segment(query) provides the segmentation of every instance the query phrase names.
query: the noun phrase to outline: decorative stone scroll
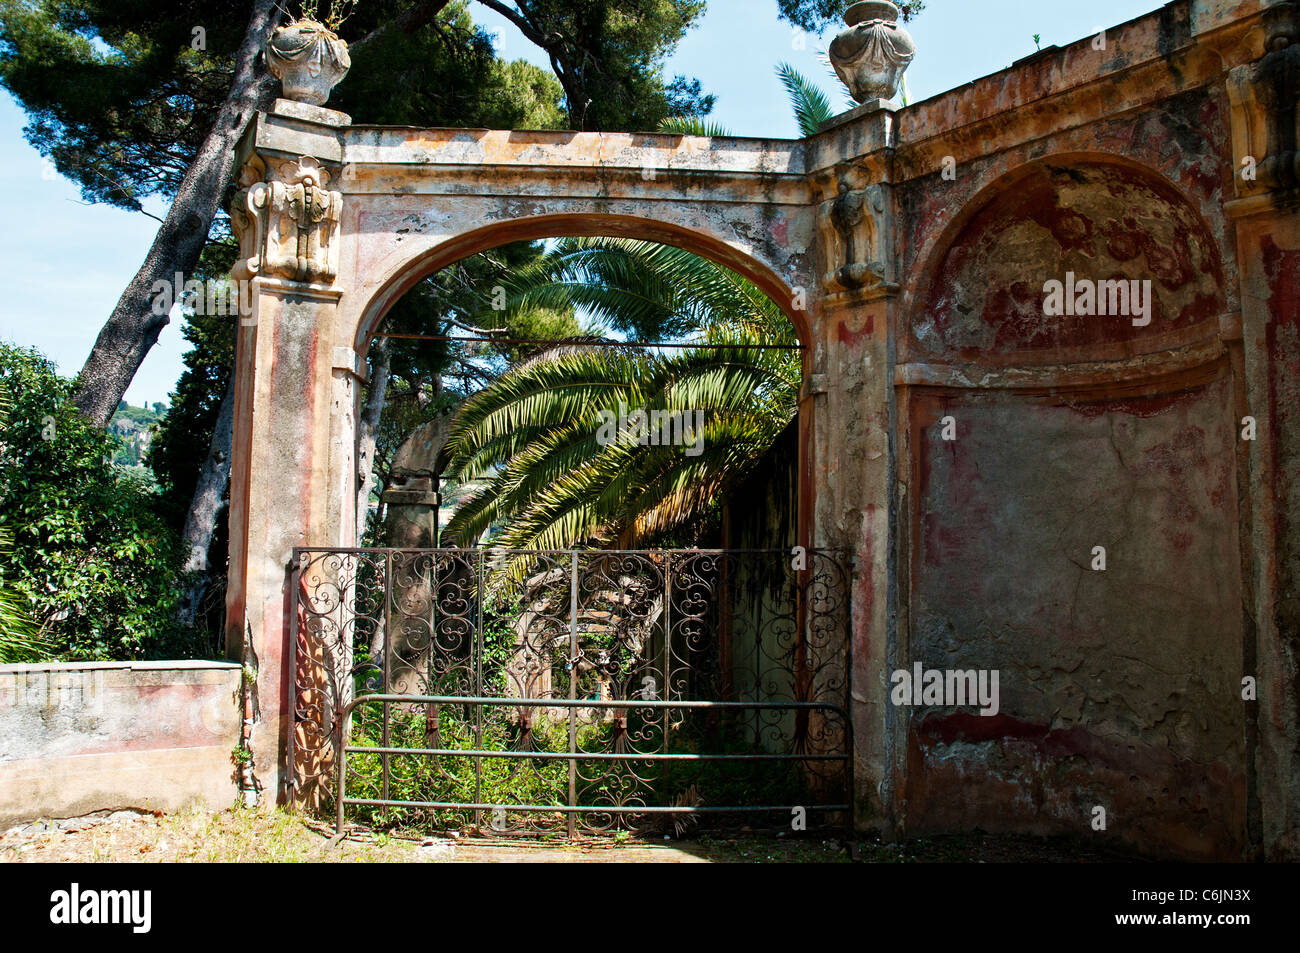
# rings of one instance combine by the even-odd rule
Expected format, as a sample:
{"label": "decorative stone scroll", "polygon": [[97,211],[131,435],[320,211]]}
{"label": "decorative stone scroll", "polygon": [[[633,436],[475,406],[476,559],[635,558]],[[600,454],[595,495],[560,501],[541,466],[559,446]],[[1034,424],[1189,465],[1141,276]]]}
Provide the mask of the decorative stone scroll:
{"label": "decorative stone scroll", "polygon": [[309,156],[281,163],[267,181],[256,181],[264,172],[261,161],[255,159],[245,166],[231,212],[232,224],[240,245],[240,257],[232,270],[234,278],[277,277],[299,282],[330,284],[338,274],[338,244],[335,240],[340,222],[342,193],[326,189],[331,177],[330,172]]}

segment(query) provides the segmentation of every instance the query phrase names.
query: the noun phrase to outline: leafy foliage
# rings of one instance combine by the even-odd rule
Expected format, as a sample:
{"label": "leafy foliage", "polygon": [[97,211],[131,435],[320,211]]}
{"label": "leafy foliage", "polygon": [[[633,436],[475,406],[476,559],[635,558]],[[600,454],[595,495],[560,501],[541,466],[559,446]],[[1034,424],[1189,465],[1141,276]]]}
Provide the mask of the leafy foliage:
{"label": "leafy foliage", "polygon": [[[239,0],[82,0],[76,3],[22,0],[0,0],[0,81],[29,113],[26,137],[60,172],[80,185],[84,199],[136,210],[148,195],[173,193],[216,115],[232,78],[231,56],[241,40],[248,14],[247,5]],[[205,50],[194,49],[194,26],[203,25]]]}
{"label": "leafy foliage", "polygon": [[[134,407],[122,401],[109,423],[109,431],[119,438],[120,447],[112,462],[119,466],[135,469],[141,477],[152,480],[152,473],[143,465],[152,436],[161,417],[161,412],[147,407]],[[162,404],[156,404],[160,409]]]}
{"label": "leafy foliage", "polygon": [[[725,485],[747,470],[795,415],[800,366],[796,352],[742,347],[757,344],[794,344],[795,335],[787,319],[760,290],[740,276],[678,248],[622,239],[570,239],[559,242],[538,265],[518,275],[512,287],[511,308],[558,307],[566,302],[618,327],[655,328],[672,336],[693,325],[700,347],[663,354],[630,348],[602,349],[561,345],[517,367],[466,402],[451,433],[449,476],[462,482],[481,481],[481,487],[458,508],[447,529],[448,536],[468,546],[496,523],[504,525],[493,544],[520,549],[561,549],[583,544],[645,544],[705,519]],[[610,437],[610,418],[625,408],[630,418],[637,410],[671,414],[686,424],[704,423],[689,447]],[[516,579],[526,570],[526,559],[510,568]]]}
{"label": "leafy foliage", "polygon": [[733,135],[730,131],[721,125],[698,116],[674,116],[665,118],[660,124],[657,131],[661,133],[707,137],[723,137]]}
{"label": "leafy foliage", "polygon": [[451,3],[434,22],[414,30],[380,29],[400,9],[411,3],[366,3],[347,21],[346,39],[373,34],[365,49],[352,57],[352,69],[331,96],[328,106],[349,113],[357,123],[416,126],[521,129],[562,129],[566,123],[563,88],[553,75],[525,61],[507,62],[497,58],[490,35],[472,21],[467,3]]}
{"label": "leafy foliage", "polygon": [[[0,520],[0,664],[28,661],[38,658],[42,647],[24,595],[12,582],[13,572],[11,565],[13,538],[12,530]],[[7,432],[10,422],[11,400],[6,392],[0,391],[0,433]]]}
{"label": "leafy foliage", "polygon": [[175,535],[156,513],[158,500],[154,490],[109,462],[117,447],[114,437],[86,423],[71,403],[71,383],[58,377],[51,363],[36,352],[0,344],[0,393],[13,406],[0,445],[0,510],[13,537],[13,549],[6,563],[4,586],[23,595],[53,656],[74,660],[126,659],[193,655],[196,649],[170,619],[178,591]]}
{"label": "leafy foliage", "polygon": [[0,524],[0,664],[34,661],[40,658],[44,644],[37,634],[36,626],[29,613],[25,597],[9,580],[13,570],[8,565],[12,557],[13,533],[7,526]]}
{"label": "leafy foliage", "polygon": [[779,343],[788,343],[793,330],[781,312],[760,289],[733,272],[683,249],[657,243],[614,238],[573,238],[554,241],[546,255],[512,274],[502,284],[507,296],[500,320],[513,321],[532,312],[578,310],[613,331],[650,340],[669,340],[716,326],[745,324],[775,333]]}
{"label": "leafy foliage", "polygon": [[834,117],[835,112],[827,95],[810,80],[786,63],[777,66],[777,73],[787,91],[801,131],[804,136],[816,135],[822,124]]}
{"label": "leafy foliage", "polygon": [[[541,243],[514,243],[462,260],[420,282],[394,305],[382,325],[387,333],[457,337],[479,337],[496,332],[506,340],[566,338],[580,332],[572,310],[515,312],[495,310],[496,292],[514,271],[528,268],[542,253]],[[395,454],[416,428],[440,414],[452,411],[471,393],[494,380],[510,365],[529,354],[528,346],[393,338],[386,342],[391,356],[385,406],[376,440],[374,470],[379,488],[385,486]],[[370,526],[371,541],[377,541],[378,526]],[[377,352],[372,348],[369,357],[372,371]]]}
{"label": "leafy foliage", "polygon": [[705,0],[532,0],[514,5],[480,0],[515,23],[527,38],[547,51],[565,92],[570,127],[580,129],[615,130],[654,130],[665,117],[706,115],[714,106],[714,97],[702,93],[700,82],[679,76],[665,82],[661,64],[705,11]]}
{"label": "leafy foliage", "polygon": [[[780,63],[775,70],[788,94],[802,135],[811,136],[819,133],[821,124],[834,117],[836,113],[828,96],[818,86],[787,63]],[[662,121],[657,131],[671,134],[705,136],[730,136],[730,132],[718,124],[709,122],[700,117],[674,117]]]}
{"label": "leafy foliage", "polygon": [[[339,30],[345,41],[366,43],[329,105],[350,113],[357,123],[455,127],[653,129],[663,117],[705,114],[714,101],[701,93],[698,81],[662,77],[662,62],[704,10],[703,0],[535,0],[510,11],[522,33],[550,53],[556,76],[523,61],[505,62],[496,57],[490,35],[472,21],[466,0],[438,4],[421,0],[370,0],[356,6]],[[233,54],[242,39],[249,10],[243,0],[0,0],[0,82],[29,113],[25,136],[61,173],[80,185],[84,199],[136,210],[151,195],[172,196],[215,118],[233,77]],[[479,0],[485,7],[508,9],[493,0]]]}
{"label": "leafy foliage", "polygon": [[[508,805],[564,805],[568,803],[568,764],[564,758],[474,758],[457,755],[389,754],[387,796],[385,792],[383,755],[354,753],[348,757],[347,793],[350,798]],[[707,793],[711,805],[763,805],[795,800],[816,801],[807,776],[787,761],[633,763],[629,766],[607,762],[591,777],[583,777],[578,787],[579,804],[673,804],[675,796],[693,787]],[[358,747],[437,748],[451,752],[479,750],[563,753],[569,750],[567,718],[539,710],[525,730],[507,708],[484,707],[476,717],[461,706],[390,708],[385,720],[378,705],[362,706],[354,716],[350,743]],[[660,715],[632,707],[627,731],[644,751],[668,748],[679,754],[755,754],[753,715],[729,711],[712,724],[699,717],[686,717],[666,729]],[[349,814],[372,826],[393,829],[463,829],[476,819],[473,809],[436,809],[359,805],[349,809]],[[581,716],[575,729],[575,751],[605,753],[616,751],[618,733],[611,720]],[[612,820],[613,827],[649,826],[651,818],[622,816]],[[483,811],[476,820],[489,830],[498,824],[493,811]],[[559,821],[541,812],[530,819],[543,825]],[[503,819],[506,829],[521,823],[517,815]],[[599,818],[602,812],[595,806],[587,820]]]}
{"label": "leafy foliage", "polygon": [[336,31],[341,25],[355,10],[359,0],[299,0],[299,19],[307,19],[320,23],[328,28]]}

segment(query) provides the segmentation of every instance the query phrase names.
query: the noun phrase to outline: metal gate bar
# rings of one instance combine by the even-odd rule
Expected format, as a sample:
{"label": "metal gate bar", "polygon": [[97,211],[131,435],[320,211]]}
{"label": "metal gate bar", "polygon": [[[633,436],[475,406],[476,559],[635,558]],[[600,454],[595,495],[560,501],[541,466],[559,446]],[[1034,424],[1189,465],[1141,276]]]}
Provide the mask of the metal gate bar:
{"label": "metal gate bar", "polygon": [[[390,806],[412,808],[535,811],[564,811],[572,818],[575,813],[745,813],[785,811],[801,808],[811,811],[848,811],[848,804],[821,804],[749,806],[708,806],[655,807],[640,805],[579,804],[572,785],[568,804],[531,805],[442,802],[383,798],[350,798],[346,796],[347,757],[349,753],[386,755],[438,756],[514,759],[569,760],[571,780],[577,760],[695,761],[835,761],[849,763],[848,753],[804,754],[724,754],[650,753],[633,755],[575,751],[557,752],[404,748],[356,746],[345,743],[339,747],[336,829],[339,834],[344,833],[346,805]],[[644,701],[564,699],[512,699],[446,696],[366,695],[353,700],[344,711],[343,738],[347,737],[348,720],[356,707],[369,703],[431,704],[530,707],[602,708],[621,709],[819,710],[837,713],[848,721],[848,712],[828,703],[768,702]]]}
{"label": "metal gate bar", "polygon": [[[483,827],[484,810],[496,819],[524,815],[528,834],[554,831],[548,816],[566,818],[559,830],[575,838],[580,828],[597,833],[638,826],[637,816],[786,814],[798,810],[851,821],[853,759],[849,707],[848,570],[835,553],[713,550],[571,551],[298,549],[291,572],[298,626],[291,654],[296,689],[290,772],[293,802],[323,808],[330,799],[340,833],[349,808],[391,810],[436,812],[434,823]],[[544,766],[567,761],[567,771],[557,777]],[[494,795],[486,797],[488,766],[493,764]],[[504,570],[524,566],[522,581]],[[563,724],[563,744],[552,732]]]}

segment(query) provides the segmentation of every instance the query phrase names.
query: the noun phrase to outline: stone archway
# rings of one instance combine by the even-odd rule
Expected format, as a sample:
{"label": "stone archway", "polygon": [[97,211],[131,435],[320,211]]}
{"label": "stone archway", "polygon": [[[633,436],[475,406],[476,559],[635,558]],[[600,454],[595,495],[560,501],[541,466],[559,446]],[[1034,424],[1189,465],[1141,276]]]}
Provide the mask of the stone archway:
{"label": "stone archway", "polygon": [[[360,288],[340,301],[337,341],[350,340],[358,369],[365,368],[365,356],[391,308],[419,282],[468,257],[497,248],[507,243],[536,241],[559,237],[619,237],[672,245],[729,268],[758,287],[779,308],[800,343],[803,380],[807,379],[813,359],[809,344],[813,334],[807,309],[793,306],[808,296],[804,290],[791,287],[766,264],[739,248],[719,242],[716,235],[645,217],[596,212],[508,218],[475,228],[471,224],[481,219],[485,212],[470,202],[462,211],[467,231],[444,240],[400,233],[381,259],[381,266],[358,276]],[[808,453],[809,440],[798,441],[798,459],[792,461],[795,492],[810,500],[814,493]],[[344,482],[339,491],[352,500],[356,497],[354,474],[341,466],[331,471],[331,479]],[[393,492],[393,500],[416,499],[438,491],[426,478],[416,490],[399,489]],[[812,431],[812,401],[803,401],[794,425],[805,436]],[[794,516],[796,539],[808,539],[807,510]],[[431,533],[419,534],[426,542],[386,542],[390,548],[433,547]],[[349,427],[351,419],[334,420],[335,427]],[[348,445],[347,434],[339,434],[339,444]],[[410,507],[410,512],[427,512],[427,507]],[[335,350],[340,353],[349,345],[338,343]],[[441,434],[445,440],[448,424],[443,424]],[[414,597],[414,586],[403,595]],[[399,632],[394,638],[395,645],[403,639]],[[488,214],[496,211],[489,203]]]}
{"label": "stone archway", "polygon": [[[817,369],[815,317],[808,310],[808,292],[804,287],[790,284],[791,279],[805,280],[802,261],[788,279],[774,272],[770,264],[731,244],[722,244],[714,234],[688,229],[652,218],[594,212],[582,214],[552,215],[504,220],[476,228],[442,241],[414,241],[386,256],[383,266],[367,276],[361,290],[340,304],[337,354],[349,346],[355,351],[355,369],[360,370],[373,337],[391,307],[419,281],[464,258],[514,241],[534,241],[556,237],[623,237],[675,246],[724,266],[753,283],[775,303],[792,326],[802,349],[802,376],[805,384]],[[809,450],[813,423],[811,401],[803,400],[799,411],[800,449],[797,469],[802,496],[811,501],[813,494],[813,477]],[[808,506],[797,515],[798,538],[805,542],[812,537]],[[482,213],[470,207],[464,217],[473,223]]]}
{"label": "stone archway", "polygon": [[801,143],[688,137],[357,128],[331,110],[280,101],[273,113],[258,116],[243,140],[241,185],[232,216],[242,244],[236,277],[252,281],[257,293],[240,332],[231,521],[241,531],[232,545],[232,583],[228,604],[228,643],[234,650],[251,631],[261,671],[274,675],[259,682],[264,711],[259,750],[282,748],[288,741],[290,603],[284,576],[294,547],[355,545],[355,433],[358,392],[371,333],[396,299],[422,278],[470,254],[511,241],[570,235],[614,235],[673,244],[729,267],[765,290],[791,319],[805,349],[801,414],[802,538],[816,542],[814,445],[816,405],[823,401],[826,351],[819,310],[819,217]]}
{"label": "stone archway", "polygon": [[[353,345],[364,355],[369,334],[375,330],[392,304],[422,279],[463,258],[510,242],[565,237],[624,237],[676,246],[725,266],[753,282],[780,306],[806,348],[813,336],[812,320],[806,309],[796,307],[798,282],[810,280],[801,263],[783,274],[775,271],[770,263],[737,245],[720,242],[715,233],[700,231],[646,217],[594,212],[582,214],[534,216],[501,221],[475,228],[438,243],[418,242],[412,247],[394,249],[341,313],[341,323],[345,328],[356,324]],[[481,213],[472,209],[464,218],[473,222]]]}
{"label": "stone archway", "polygon": [[[916,395],[953,396],[981,408],[1036,394],[1059,403],[1128,401],[1167,421],[1182,392],[1194,393],[1185,423],[1208,434],[1203,456],[1232,479],[1207,494],[1200,518],[1220,517],[1213,554],[1233,590],[1215,608],[1239,602],[1239,657],[1207,652],[1217,690],[1249,669],[1263,702],[1245,709],[1245,776],[1232,738],[1215,750],[1173,745],[1191,762],[1203,754],[1218,780],[1199,791],[1224,790],[1233,801],[1223,841],[1186,836],[1190,807],[1163,801],[1123,836],[1150,848],[1224,857],[1262,849],[1294,857],[1297,843],[1296,670],[1290,630],[1300,507],[1286,479],[1300,457],[1300,430],[1288,398],[1297,391],[1295,276],[1300,255],[1293,113],[1279,108],[1296,54],[1295,0],[1261,5],[1182,0],[1106,32],[1107,50],[1082,39],[905,109],[875,101],[829,122],[817,136],[797,141],[644,135],[361,127],[335,111],[282,101],[254,119],[239,145],[240,188],[232,214],[242,256],[234,277],[254,283],[253,305],[239,329],[226,643],[237,654],[250,634],[262,711],[253,738],[263,785],[280,790],[292,712],[290,563],[295,546],[350,545],[356,402],[366,338],[388,306],[422,275],[489,244],[542,235],[621,234],[678,244],[744,273],[786,306],[806,347],[799,447],[806,483],[799,505],[803,540],[852,553],[852,706],[857,822],[893,833],[905,825],[929,770],[908,740],[908,715],[890,700],[890,676],[909,656],[916,571],[913,558],[920,446]],[[936,276],[966,280],[945,256],[966,230],[997,227],[987,200],[1009,184],[1030,187],[1044,161],[1079,166],[1099,159],[1147,184],[1145,203],[1178,192],[1204,226],[1216,290],[1155,341],[1076,329],[1058,339],[1027,310],[969,336],[958,312],[927,315]],[[1165,502],[1192,476],[1199,448],[1173,440],[1170,453],[1151,459],[1152,493]],[[966,808],[1033,830],[1035,819],[1003,813],[995,782],[966,798]],[[1067,406],[1057,428],[1072,446],[1088,440],[1095,422]],[[1102,757],[1073,735],[1050,735],[1041,742],[1071,758]],[[1223,426],[1248,415],[1259,423],[1256,443],[1223,442]],[[999,284],[1013,307],[1019,293],[991,259],[966,276]],[[1149,545],[1178,553],[1181,540],[1148,525]],[[1070,525],[1048,511],[1039,532],[1057,539]],[[991,614],[1006,593],[971,595],[976,609]],[[1027,684],[1042,671],[1012,658],[1008,671]],[[1059,802],[1053,823],[1088,825]],[[976,647],[996,651],[997,632],[975,632]],[[994,524],[975,533],[985,550],[997,539]],[[1123,675],[1102,687],[1122,702]],[[1163,263],[1146,259],[1141,266],[1159,281]],[[1113,784],[1131,787],[1115,758]]]}

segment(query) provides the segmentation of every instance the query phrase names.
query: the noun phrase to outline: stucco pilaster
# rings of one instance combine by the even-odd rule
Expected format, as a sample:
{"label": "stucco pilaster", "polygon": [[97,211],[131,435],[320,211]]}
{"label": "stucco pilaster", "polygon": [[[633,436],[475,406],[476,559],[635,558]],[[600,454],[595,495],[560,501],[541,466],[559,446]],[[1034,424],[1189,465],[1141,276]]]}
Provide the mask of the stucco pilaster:
{"label": "stucco pilaster", "polygon": [[355,523],[344,485],[330,474],[347,471],[352,458],[355,360],[335,372],[335,316],[343,290],[337,282],[337,233],[342,196],[328,187],[338,174],[337,134],[347,116],[298,104],[283,104],[283,113],[260,115],[241,140],[242,169],[231,218],[241,251],[233,276],[252,285],[251,310],[242,316],[237,342],[230,523],[231,532],[226,631],[227,654],[243,658],[256,668],[257,717],[252,744],[257,783],[272,797],[278,797],[290,722],[293,677],[289,669],[294,620],[290,588],[292,552],[295,545],[351,545]]}

